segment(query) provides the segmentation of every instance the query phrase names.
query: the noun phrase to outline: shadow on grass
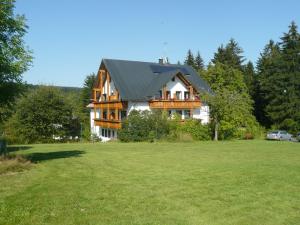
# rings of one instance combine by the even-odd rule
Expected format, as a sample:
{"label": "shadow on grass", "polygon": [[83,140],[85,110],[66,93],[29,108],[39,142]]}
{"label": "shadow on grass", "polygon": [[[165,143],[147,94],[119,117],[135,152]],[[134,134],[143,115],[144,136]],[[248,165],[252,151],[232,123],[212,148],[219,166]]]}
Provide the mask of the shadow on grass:
{"label": "shadow on grass", "polygon": [[27,150],[33,148],[30,146],[7,146],[7,151],[9,152],[13,152],[23,150]]}
{"label": "shadow on grass", "polygon": [[38,163],[38,162],[50,160],[57,159],[75,157],[80,157],[83,153],[84,155],[85,151],[75,150],[72,150],[68,151],[58,151],[54,152],[36,153],[32,153],[26,156],[27,159],[34,163]]}

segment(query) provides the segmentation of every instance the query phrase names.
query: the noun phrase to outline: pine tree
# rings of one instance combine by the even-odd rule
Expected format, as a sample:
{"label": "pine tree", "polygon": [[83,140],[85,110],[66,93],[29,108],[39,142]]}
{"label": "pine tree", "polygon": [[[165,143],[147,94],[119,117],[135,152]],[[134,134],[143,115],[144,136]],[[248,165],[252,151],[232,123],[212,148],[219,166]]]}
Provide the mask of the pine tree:
{"label": "pine tree", "polygon": [[196,68],[195,60],[193,54],[191,50],[189,49],[187,53],[186,60],[185,58],[184,64],[189,65],[195,68]]}
{"label": "pine tree", "polygon": [[296,132],[300,127],[300,47],[300,36],[297,30],[296,23],[292,22],[287,33],[285,33],[281,39],[281,43],[277,44],[271,42],[266,47],[261,57],[258,62],[259,80],[259,95],[257,99],[261,98],[260,106],[265,114],[262,116],[268,119],[269,125],[273,124],[282,129],[286,129],[292,132]]}
{"label": "pine tree", "polygon": [[256,75],[254,69],[253,63],[250,60],[244,67],[243,71],[244,77],[244,81],[248,89],[250,95],[253,99],[255,92],[255,77]]}
{"label": "pine tree", "polygon": [[197,71],[201,70],[200,71],[204,70],[204,62],[201,56],[199,51],[198,51],[196,56],[195,59],[195,63],[196,69]]}
{"label": "pine tree", "polygon": [[[280,60],[280,49],[278,44],[274,43],[272,39],[265,47],[258,61],[257,66],[257,77],[255,81],[255,94],[254,98],[255,102],[255,115],[258,121],[263,125],[269,128],[273,123],[271,119],[267,114],[266,108],[270,101],[277,101],[277,90],[273,83],[276,79],[276,74],[278,74],[278,63]],[[281,103],[276,103],[279,104]]]}
{"label": "pine tree", "polygon": [[230,39],[229,43],[224,47],[223,45],[220,46],[217,51],[214,55],[214,59],[212,59],[212,61],[215,65],[218,62],[229,66],[242,71],[243,70],[243,66],[242,65],[245,59],[244,60],[244,56],[240,55],[244,52],[243,51],[242,49],[234,39]]}

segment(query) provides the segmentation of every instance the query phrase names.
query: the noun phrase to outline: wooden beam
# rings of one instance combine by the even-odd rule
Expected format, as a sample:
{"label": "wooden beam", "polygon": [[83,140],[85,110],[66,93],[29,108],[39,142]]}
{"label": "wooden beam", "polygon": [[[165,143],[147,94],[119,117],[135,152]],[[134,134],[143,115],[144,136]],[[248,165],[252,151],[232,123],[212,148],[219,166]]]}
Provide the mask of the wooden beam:
{"label": "wooden beam", "polygon": [[104,73],[103,70],[100,70],[100,100],[102,101],[103,100],[102,96],[103,92],[102,87],[103,89],[103,80],[102,82],[103,74]]}
{"label": "wooden beam", "polygon": [[109,91],[110,81],[110,77],[108,71],[107,73],[107,77],[106,81],[107,85],[107,101],[109,101],[109,97],[110,95]]}

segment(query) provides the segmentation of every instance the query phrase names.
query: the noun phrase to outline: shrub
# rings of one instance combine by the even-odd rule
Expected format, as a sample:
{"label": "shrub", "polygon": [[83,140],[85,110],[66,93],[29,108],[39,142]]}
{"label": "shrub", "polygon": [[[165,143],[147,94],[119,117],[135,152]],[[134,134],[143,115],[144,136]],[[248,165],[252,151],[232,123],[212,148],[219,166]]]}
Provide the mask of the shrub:
{"label": "shrub", "polygon": [[180,127],[182,128],[180,129],[183,133],[190,134],[194,141],[195,140],[211,140],[211,131],[209,126],[207,125],[203,125],[199,120],[192,119],[185,121]]}
{"label": "shrub", "polygon": [[122,123],[122,128],[118,134],[119,139],[124,142],[135,141],[137,142],[142,141],[149,141],[153,142],[156,139],[160,139],[168,135],[169,131],[169,124],[167,116],[161,111],[141,111],[133,110],[129,115]]}

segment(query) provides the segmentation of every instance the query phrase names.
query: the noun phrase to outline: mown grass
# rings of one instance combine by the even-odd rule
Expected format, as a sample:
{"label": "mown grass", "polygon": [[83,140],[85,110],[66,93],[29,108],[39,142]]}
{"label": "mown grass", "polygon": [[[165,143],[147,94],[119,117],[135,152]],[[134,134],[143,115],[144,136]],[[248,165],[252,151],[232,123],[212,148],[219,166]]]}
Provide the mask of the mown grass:
{"label": "mown grass", "polygon": [[18,173],[0,176],[0,224],[65,224],[106,224],[201,224],[210,225],[219,224],[258,225],[300,224],[300,143],[257,141],[236,141],[234,142],[143,143],[69,144],[43,145],[24,146],[23,150],[14,152],[18,154],[24,154],[36,164],[29,170]]}

